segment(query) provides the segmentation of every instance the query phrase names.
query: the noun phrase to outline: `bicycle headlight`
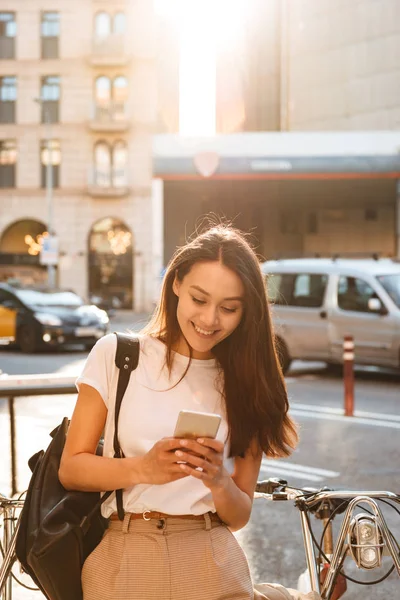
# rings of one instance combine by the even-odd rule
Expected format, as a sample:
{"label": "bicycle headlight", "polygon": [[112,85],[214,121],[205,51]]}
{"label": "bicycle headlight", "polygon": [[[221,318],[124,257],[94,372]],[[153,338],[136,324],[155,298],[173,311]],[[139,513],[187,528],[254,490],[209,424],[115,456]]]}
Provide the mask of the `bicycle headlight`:
{"label": "bicycle headlight", "polygon": [[383,550],[383,539],[381,530],[374,517],[363,513],[356,514],[350,523],[349,536],[349,547],[353,558],[359,568],[368,569],[372,569],[381,566]]}

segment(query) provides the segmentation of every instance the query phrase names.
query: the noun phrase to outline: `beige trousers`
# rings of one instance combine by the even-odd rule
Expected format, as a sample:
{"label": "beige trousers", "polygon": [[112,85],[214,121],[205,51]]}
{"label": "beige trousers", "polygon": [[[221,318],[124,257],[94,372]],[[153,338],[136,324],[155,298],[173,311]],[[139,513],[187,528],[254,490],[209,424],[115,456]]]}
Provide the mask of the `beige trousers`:
{"label": "beige trousers", "polygon": [[236,539],[226,526],[217,522],[211,522],[208,515],[202,520],[168,518],[162,521],[132,519],[128,513],[123,523],[112,520],[101,542],[87,559],[83,567],[82,576],[83,600],[254,600],[254,593],[247,560]]}

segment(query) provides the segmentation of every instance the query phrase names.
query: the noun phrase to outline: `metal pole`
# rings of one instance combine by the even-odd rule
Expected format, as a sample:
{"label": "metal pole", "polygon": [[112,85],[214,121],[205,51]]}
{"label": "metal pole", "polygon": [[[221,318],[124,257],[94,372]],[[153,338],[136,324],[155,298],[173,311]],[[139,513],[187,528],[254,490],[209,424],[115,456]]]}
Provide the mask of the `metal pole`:
{"label": "metal pole", "polygon": [[10,440],[11,462],[11,496],[14,496],[17,492],[17,477],[16,454],[16,437],[15,416],[14,401],[14,397],[10,396],[8,399],[9,414],[10,424]]}
{"label": "metal pole", "polygon": [[[47,219],[47,228],[50,237],[53,233],[53,173],[52,156],[51,123],[50,114],[47,108],[42,104],[44,112],[46,127],[47,156],[46,175],[46,187],[47,209],[48,218]],[[48,288],[55,288],[55,265],[47,265],[48,281]]]}
{"label": "metal pole", "polygon": [[343,348],[343,365],[344,387],[344,408],[345,416],[353,416],[354,412],[354,338],[348,335],[344,337]]}
{"label": "metal pole", "polygon": [[309,573],[312,591],[319,593],[320,591],[320,585],[317,567],[315,554],[313,542],[308,523],[306,516],[304,511],[300,512],[300,517],[302,530],[305,549],[307,568]]}

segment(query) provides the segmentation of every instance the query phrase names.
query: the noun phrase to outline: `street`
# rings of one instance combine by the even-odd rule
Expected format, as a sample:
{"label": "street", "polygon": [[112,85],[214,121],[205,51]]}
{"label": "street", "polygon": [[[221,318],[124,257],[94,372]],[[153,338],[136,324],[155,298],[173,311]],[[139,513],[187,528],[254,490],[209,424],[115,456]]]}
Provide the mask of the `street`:
{"label": "street", "polygon": [[[300,426],[300,444],[291,457],[280,460],[263,460],[259,479],[282,477],[294,486],[330,487],[371,490],[376,489],[399,492],[400,464],[399,438],[400,424],[400,374],[364,369],[356,369],[355,396],[355,417],[343,417],[343,385],[340,369],[335,372],[328,371],[322,363],[310,364],[295,362],[286,379],[291,403],[291,413]],[[297,578],[305,568],[305,561],[299,515],[292,502],[273,503],[256,499],[250,523],[236,534],[247,555],[254,580],[279,582],[289,587],[296,587]],[[18,488],[23,491],[29,480],[28,458],[40,448],[48,445],[48,434],[64,415],[71,415],[76,396],[16,398],[18,466]],[[78,348],[51,353],[30,356],[3,348],[0,352],[0,365],[4,373],[14,374],[31,373],[63,373],[67,375],[78,374],[88,353]],[[400,588],[398,576],[394,571],[387,580],[376,587],[348,585],[352,600],[382,600],[397,597]],[[6,399],[0,399],[0,448],[3,459],[0,464],[0,490],[7,495],[10,491],[9,430]],[[384,569],[371,573],[359,572],[349,559],[345,572],[354,577],[366,580],[377,579],[389,569],[387,562]],[[386,510],[385,514],[395,536],[400,540],[400,517],[393,511]],[[20,600],[39,598],[39,594],[15,587],[15,599]],[[111,325],[122,331],[128,324],[137,330],[141,325],[120,320]],[[316,523],[315,530],[319,537],[321,530],[320,523]]]}

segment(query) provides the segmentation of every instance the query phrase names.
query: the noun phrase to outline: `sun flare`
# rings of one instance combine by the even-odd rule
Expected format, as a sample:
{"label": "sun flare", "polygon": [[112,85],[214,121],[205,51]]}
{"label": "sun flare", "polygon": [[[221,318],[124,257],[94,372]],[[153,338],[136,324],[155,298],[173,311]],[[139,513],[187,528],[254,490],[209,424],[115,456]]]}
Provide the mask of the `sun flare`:
{"label": "sun flare", "polygon": [[185,136],[210,136],[216,133],[216,73],[217,55],[234,51],[242,30],[247,8],[246,0],[154,0],[155,12],[174,22],[180,39],[180,79],[179,102],[179,133]]}

